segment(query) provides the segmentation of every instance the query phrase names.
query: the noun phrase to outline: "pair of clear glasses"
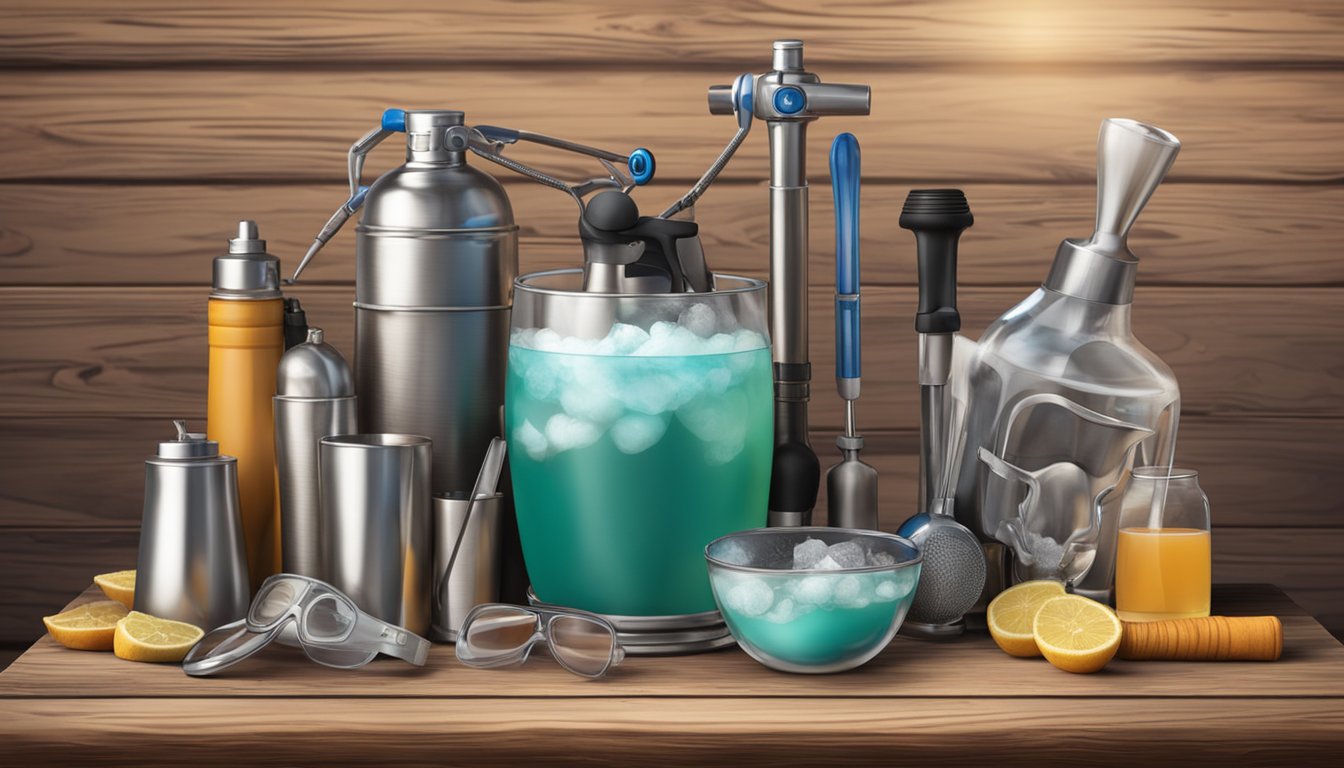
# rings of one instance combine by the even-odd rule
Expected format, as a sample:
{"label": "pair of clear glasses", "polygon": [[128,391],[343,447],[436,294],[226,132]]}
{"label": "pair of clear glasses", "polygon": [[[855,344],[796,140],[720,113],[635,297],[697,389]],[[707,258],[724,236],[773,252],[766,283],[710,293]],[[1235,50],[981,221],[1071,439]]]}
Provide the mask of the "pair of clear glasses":
{"label": "pair of clear glasses", "polygon": [[517,667],[525,662],[534,648],[543,643],[550,654],[566,671],[588,678],[599,678],[621,662],[625,654],[612,624],[600,616],[582,611],[568,609],[561,611],[504,604],[483,604],[475,607],[462,622],[456,645],[456,656],[465,665],[481,668]]}
{"label": "pair of clear glasses", "polygon": [[327,583],[309,577],[290,574],[276,574],[263,582],[244,619],[220,627],[206,634],[187,655],[182,667],[189,676],[205,676],[217,673],[246,659],[276,640],[296,642],[311,660],[332,668],[351,669],[365,666],[381,652],[419,666],[425,663],[430,646],[429,641],[403,628],[380,620],[360,610],[351,598]]}

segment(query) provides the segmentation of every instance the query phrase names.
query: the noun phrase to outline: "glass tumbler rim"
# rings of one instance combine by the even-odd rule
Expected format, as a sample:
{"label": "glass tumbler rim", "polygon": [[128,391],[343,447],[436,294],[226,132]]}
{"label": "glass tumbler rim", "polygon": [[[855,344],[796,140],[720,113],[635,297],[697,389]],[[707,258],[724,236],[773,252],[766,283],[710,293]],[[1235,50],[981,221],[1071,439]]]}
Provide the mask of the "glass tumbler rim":
{"label": "glass tumbler rim", "polygon": [[1131,475],[1136,478],[1144,480],[1181,480],[1198,478],[1199,474],[1197,470],[1187,468],[1158,466],[1142,466],[1131,469]]}
{"label": "glass tumbler rim", "polygon": [[828,526],[799,526],[787,528],[759,528],[733,532],[715,539],[705,546],[705,558],[712,566],[741,573],[785,575],[790,574],[824,574],[844,575],[862,573],[892,572],[922,563],[923,551],[906,537],[880,531],[854,531],[855,538],[876,538],[894,541],[914,552],[914,557],[891,564],[846,568],[836,570],[775,568],[734,564],[716,558],[710,554],[710,549],[720,542],[730,539],[779,535],[785,533],[836,532],[845,530]]}
{"label": "glass tumbler rim", "polygon": [[665,299],[670,296],[727,296],[737,294],[748,294],[763,291],[768,287],[768,283],[759,279],[727,273],[712,273],[717,281],[722,280],[737,281],[743,284],[737,287],[720,288],[716,285],[715,290],[706,294],[642,293],[587,293],[581,290],[568,290],[534,285],[527,282],[535,279],[583,274],[582,268],[563,268],[526,273],[515,278],[513,284],[514,290],[541,295],[564,296],[586,295],[608,299]]}

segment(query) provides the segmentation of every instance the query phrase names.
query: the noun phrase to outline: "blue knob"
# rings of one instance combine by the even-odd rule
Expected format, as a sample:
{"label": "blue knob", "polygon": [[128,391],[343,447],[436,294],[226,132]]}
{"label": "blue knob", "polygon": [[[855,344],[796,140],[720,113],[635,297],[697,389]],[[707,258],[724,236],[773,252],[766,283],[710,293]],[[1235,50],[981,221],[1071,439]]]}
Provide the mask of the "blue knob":
{"label": "blue knob", "polygon": [[801,112],[805,105],[805,98],[803,92],[795,87],[788,86],[777,89],[773,97],[773,104],[776,111],[784,115],[792,115]]}
{"label": "blue knob", "polygon": [[653,179],[656,165],[654,155],[648,150],[641,147],[632,151],[628,159],[628,168],[636,185],[643,185]]}
{"label": "blue knob", "polygon": [[383,130],[397,132],[405,132],[406,128],[406,118],[404,109],[390,108],[383,113],[381,120],[381,126]]}

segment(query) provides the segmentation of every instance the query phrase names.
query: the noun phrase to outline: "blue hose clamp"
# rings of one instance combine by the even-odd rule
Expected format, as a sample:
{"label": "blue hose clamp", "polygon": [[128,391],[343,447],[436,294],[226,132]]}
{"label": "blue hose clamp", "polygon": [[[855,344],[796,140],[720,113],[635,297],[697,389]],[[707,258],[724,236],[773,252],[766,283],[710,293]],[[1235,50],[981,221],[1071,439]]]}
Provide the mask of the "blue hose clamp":
{"label": "blue hose clamp", "polygon": [[384,111],[381,120],[381,126],[382,130],[396,132],[406,132],[406,115],[404,109],[391,108]]}

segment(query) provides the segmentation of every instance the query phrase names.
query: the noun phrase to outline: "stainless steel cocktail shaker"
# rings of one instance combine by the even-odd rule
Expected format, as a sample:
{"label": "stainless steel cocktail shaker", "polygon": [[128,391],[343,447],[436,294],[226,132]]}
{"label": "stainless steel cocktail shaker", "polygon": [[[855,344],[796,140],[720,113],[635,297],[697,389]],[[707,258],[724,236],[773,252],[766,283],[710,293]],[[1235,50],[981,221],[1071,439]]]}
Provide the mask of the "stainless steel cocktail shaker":
{"label": "stainless steel cocktail shaker", "polygon": [[204,434],[187,432],[185,421],[175,421],[177,438],[159,444],[157,455],[146,459],[145,495],[136,580],[135,609],[158,617],[183,621],[207,630],[240,619],[247,611],[250,595],[239,509],[236,458],[220,455],[218,442],[207,440]]}
{"label": "stainless steel cocktail shaker", "polygon": [[325,343],[322,328],[309,328],[306,342],[294,346],[282,356],[277,375],[277,394],[274,398],[275,436],[280,501],[282,558],[284,572],[324,579],[318,545],[319,497],[319,442],[323,437],[356,433],[356,401],[353,376],[346,361],[334,347]]}

